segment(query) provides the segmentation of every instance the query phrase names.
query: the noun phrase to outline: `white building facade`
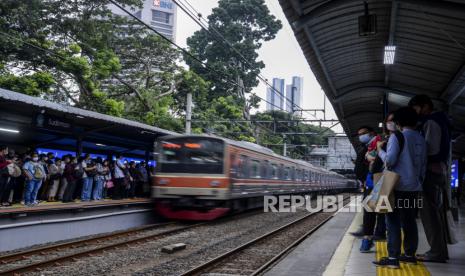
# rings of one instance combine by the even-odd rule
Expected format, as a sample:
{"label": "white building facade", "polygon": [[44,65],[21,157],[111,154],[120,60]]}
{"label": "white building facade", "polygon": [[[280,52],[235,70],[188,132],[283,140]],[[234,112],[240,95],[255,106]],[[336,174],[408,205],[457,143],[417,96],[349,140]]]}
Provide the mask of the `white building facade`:
{"label": "white building facade", "polygon": [[[144,0],[142,8],[127,7],[133,14],[146,23],[152,26],[156,30],[169,39],[174,42],[176,41],[176,32],[177,8],[174,2],[170,0]],[[112,12],[119,15],[125,16],[127,15],[124,11],[113,5],[108,6]]]}
{"label": "white building facade", "polygon": [[329,170],[353,170],[354,166],[352,159],[356,159],[356,153],[348,137],[344,136],[334,136],[332,137],[328,137],[328,145],[312,146],[310,150],[309,157],[309,162],[315,165],[324,167]]}

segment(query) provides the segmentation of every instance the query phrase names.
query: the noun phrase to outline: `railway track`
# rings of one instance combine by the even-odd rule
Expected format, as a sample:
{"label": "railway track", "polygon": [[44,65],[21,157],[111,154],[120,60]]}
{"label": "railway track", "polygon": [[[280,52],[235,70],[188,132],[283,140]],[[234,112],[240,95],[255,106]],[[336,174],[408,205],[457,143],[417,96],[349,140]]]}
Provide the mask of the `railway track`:
{"label": "railway track", "polygon": [[[5,255],[0,255],[0,275],[16,275],[27,272],[38,271],[52,265],[56,266],[71,261],[75,261],[83,257],[91,256],[114,249],[126,246],[136,245],[144,242],[156,240],[197,227],[221,222],[254,215],[261,211],[254,211],[228,216],[215,221],[198,223],[186,225],[181,223],[173,222],[149,225],[128,230],[95,237],[68,242],[60,243]],[[162,230],[167,227],[172,229]],[[151,234],[155,229],[157,232]]]}
{"label": "railway track", "polygon": [[[26,251],[22,251],[0,256],[0,275],[15,275],[31,271],[37,271],[50,265],[59,265],[68,261],[74,261],[81,257],[90,256],[105,251],[146,241],[160,238],[199,226],[206,223],[201,223],[179,226],[175,226],[179,223],[169,222],[170,223],[154,224],[125,231],[117,232],[106,235],[80,240],[31,249]],[[153,230],[160,230],[159,232],[153,233],[149,233]],[[173,227],[172,229],[162,230],[167,227]]]}
{"label": "railway track", "polygon": [[[274,264],[274,263],[331,219],[336,213],[324,213],[322,208],[319,211],[311,213],[282,226],[224,253],[182,274],[182,276],[203,275],[260,275]],[[348,197],[343,200],[347,201]]]}

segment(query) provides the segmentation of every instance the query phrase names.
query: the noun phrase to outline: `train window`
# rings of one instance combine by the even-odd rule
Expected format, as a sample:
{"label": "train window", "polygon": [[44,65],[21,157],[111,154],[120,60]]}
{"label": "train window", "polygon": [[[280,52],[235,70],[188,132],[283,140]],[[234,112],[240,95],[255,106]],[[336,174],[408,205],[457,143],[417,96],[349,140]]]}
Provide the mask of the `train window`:
{"label": "train window", "polygon": [[296,171],[295,167],[291,167],[290,170],[290,179],[292,180],[296,179]]}
{"label": "train window", "polygon": [[243,178],[247,178],[248,176],[248,157],[244,155],[240,155],[239,159],[237,172],[237,176]]}
{"label": "train window", "polygon": [[203,138],[174,138],[160,142],[160,153],[159,172],[178,173],[223,174],[224,142],[217,139]]}
{"label": "train window", "polygon": [[279,165],[278,174],[278,178],[281,179],[285,179],[284,176],[284,165],[282,164]]}
{"label": "train window", "polygon": [[271,164],[271,171],[270,175],[271,179],[278,179],[278,166],[275,164]]}
{"label": "train window", "polygon": [[290,180],[291,178],[291,169],[290,167],[286,167],[284,168],[283,179],[287,180]]}
{"label": "train window", "polygon": [[304,181],[306,182],[309,181],[309,171],[305,170],[304,169],[303,180]]}
{"label": "train window", "polygon": [[262,178],[266,179],[270,177],[269,174],[270,173],[269,170],[269,161],[263,161],[261,164],[261,169],[260,173],[261,177]]}
{"label": "train window", "polygon": [[295,180],[300,181],[302,178],[302,171],[300,169],[296,169],[295,178]]}
{"label": "train window", "polygon": [[250,177],[253,178],[260,178],[260,161],[258,160],[253,160],[251,161],[250,170]]}

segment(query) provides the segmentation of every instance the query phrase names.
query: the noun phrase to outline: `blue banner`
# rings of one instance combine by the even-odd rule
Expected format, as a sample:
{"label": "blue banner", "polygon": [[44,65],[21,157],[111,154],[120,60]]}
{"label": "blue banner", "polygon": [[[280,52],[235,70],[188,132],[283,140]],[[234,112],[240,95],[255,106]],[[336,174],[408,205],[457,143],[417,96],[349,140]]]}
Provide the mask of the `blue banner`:
{"label": "blue banner", "polygon": [[454,160],[452,161],[451,170],[451,188],[458,188],[459,183],[458,166],[458,160]]}

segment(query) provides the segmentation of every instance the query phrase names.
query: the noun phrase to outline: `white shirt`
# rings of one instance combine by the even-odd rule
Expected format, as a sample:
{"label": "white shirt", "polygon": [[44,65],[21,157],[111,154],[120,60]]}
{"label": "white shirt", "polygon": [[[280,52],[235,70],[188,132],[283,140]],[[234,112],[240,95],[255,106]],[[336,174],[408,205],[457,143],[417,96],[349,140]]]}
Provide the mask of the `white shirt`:
{"label": "white shirt", "polygon": [[115,169],[115,178],[123,178],[125,177],[124,173],[121,168],[122,167],[124,167],[124,165],[122,161],[118,159],[116,162]]}

